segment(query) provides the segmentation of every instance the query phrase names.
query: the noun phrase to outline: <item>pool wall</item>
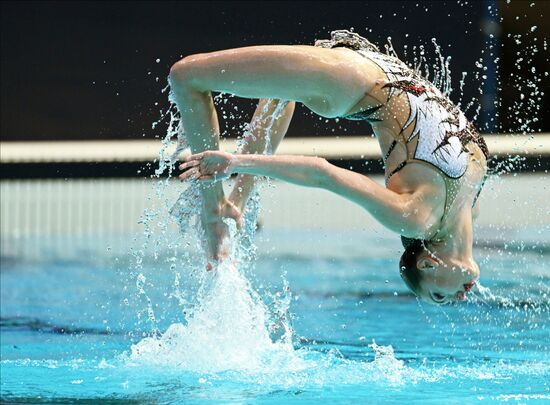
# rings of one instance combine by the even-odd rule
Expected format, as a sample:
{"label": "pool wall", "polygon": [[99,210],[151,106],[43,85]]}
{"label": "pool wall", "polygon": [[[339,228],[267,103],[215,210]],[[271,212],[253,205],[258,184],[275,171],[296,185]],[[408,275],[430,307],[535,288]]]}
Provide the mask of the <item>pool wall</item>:
{"label": "pool wall", "polygon": [[[1,258],[36,259],[46,253],[61,256],[76,253],[64,252],[66,238],[81,246],[78,255],[95,251],[127,249],[127,239],[143,233],[144,228],[140,221],[146,209],[166,214],[171,203],[186,186],[174,179],[164,193],[168,206],[164,206],[156,194],[157,182],[147,179],[45,179],[41,180],[4,180],[0,182],[1,203]],[[481,213],[476,222],[478,242],[485,245],[500,244],[505,240],[520,239],[527,242],[533,239],[545,241],[540,232],[550,229],[550,183],[546,174],[511,174],[489,178],[480,197]],[[259,221],[262,228],[269,231],[304,230],[332,233],[358,232],[375,233],[384,238],[395,238],[360,207],[324,190],[305,188],[273,181],[263,186],[261,192],[262,210]],[[376,181],[381,182],[382,176],[372,176]]]}

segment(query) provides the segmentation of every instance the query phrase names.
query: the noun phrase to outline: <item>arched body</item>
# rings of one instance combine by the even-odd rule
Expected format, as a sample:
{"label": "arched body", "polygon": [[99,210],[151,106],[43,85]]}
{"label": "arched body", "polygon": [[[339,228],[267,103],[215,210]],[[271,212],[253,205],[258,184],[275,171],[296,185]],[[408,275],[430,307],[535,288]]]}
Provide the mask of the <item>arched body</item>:
{"label": "arched body", "polygon": [[[222,216],[238,218],[254,175],[265,175],[306,186],[323,187],[361,205],[385,226],[408,239],[425,241],[422,248],[415,251],[415,265],[421,282],[411,287],[420,297],[437,302],[461,299],[479,275],[479,269],[472,256],[472,225],[473,207],[486,173],[486,145],[460,111],[438,90],[396,58],[379,53],[374,45],[358,35],[344,31],[335,31],[331,40],[317,42],[315,46],[256,46],[188,56],[175,64],[170,72],[170,83],[193,154],[182,166],[182,179],[220,180],[231,173],[239,173],[239,190],[226,199],[219,183],[204,188],[203,222],[212,259],[221,259],[225,254],[222,241],[226,232]],[[317,114],[329,118],[363,119],[370,122],[379,142],[386,169],[386,188],[357,173],[338,168],[319,158],[288,156],[262,156],[253,154],[262,150],[262,122],[257,122],[251,138],[256,139],[242,155],[229,155],[217,151],[219,132],[217,118],[211,95],[213,91],[227,92],[241,97],[261,99],[255,119],[260,119],[259,110],[279,108],[282,112],[272,128],[271,141],[275,150],[289,125],[295,102],[300,102]]]}

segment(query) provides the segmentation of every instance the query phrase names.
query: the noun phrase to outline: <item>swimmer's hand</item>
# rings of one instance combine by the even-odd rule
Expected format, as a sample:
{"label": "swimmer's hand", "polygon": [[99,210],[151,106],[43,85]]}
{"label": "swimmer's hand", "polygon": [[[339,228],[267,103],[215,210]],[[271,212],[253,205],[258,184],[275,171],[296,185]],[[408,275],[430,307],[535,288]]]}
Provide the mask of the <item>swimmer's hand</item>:
{"label": "swimmer's hand", "polygon": [[[201,215],[201,221],[204,228],[207,256],[207,270],[211,270],[216,267],[221,262],[227,259],[229,255],[230,235],[228,226],[224,219],[228,218],[233,219],[236,223],[237,230],[240,230],[242,226],[242,214],[240,209],[230,200],[223,198],[218,204],[216,208],[203,211]],[[182,172],[178,177],[183,181],[198,180],[205,183],[212,183],[226,179],[232,174],[231,167],[234,157],[232,154],[219,151],[205,151],[187,157],[179,167]]]}
{"label": "swimmer's hand", "polygon": [[198,180],[206,182],[214,182],[226,179],[231,175],[231,166],[234,159],[234,155],[220,151],[206,151],[186,157],[183,162],[178,168],[184,172],[179,175],[180,180],[185,181],[194,180]]}

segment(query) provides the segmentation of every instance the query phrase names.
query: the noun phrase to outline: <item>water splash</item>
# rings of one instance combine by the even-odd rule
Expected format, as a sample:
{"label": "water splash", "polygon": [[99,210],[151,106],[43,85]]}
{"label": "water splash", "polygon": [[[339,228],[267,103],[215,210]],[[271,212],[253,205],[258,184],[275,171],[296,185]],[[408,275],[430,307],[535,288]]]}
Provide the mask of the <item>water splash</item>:
{"label": "water splash", "polygon": [[293,348],[289,340],[272,341],[267,328],[268,311],[262,301],[252,289],[248,281],[233,263],[228,261],[220,264],[217,270],[208,273],[205,282],[201,287],[199,303],[188,318],[186,324],[179,323],[173,324],[159,337],[149,337],[132,346],[129,358],[132,362],[175,367],[197,372],[217,372],[230,369],[237,370],[263,370],[273,358],[285,356],[288,362],[292,362],[299,366],[303,363],[293,352]]}
{"label": "water splash", "polygon": [[482,285],[478,282],[476,285],[476,294],[472,294],[471,301],[479,301],[485,304],[497,303],[498,304],[507,307],[514,307],[514,302],[509,298],[496,295],[492,292],[489,288]]}
{"label": "water splash", "polygon": [[[286,362],[301,364],[300,360],[295,356],[292,344],[292,330],[288,317],[289,296],[288,287],[273,300],[273,313],[251,287],[244,273],[254,262],[256,255],[254,240],[260,208],[259,191],[256,185],[243,210],[243,227],[237,232],[235,220],[224,219],[229,229],[230,252],[229,259],[218,264],[213,272],[196,271],[194,276],[198,283],[186,285],[176,267],[190,269],[197,266],[197,261],[204,264],[205,246],[199,242],[194,242],[193,249],[198,254],[192,255],[183,247],[171,257],[170,269],[174,274],[174,292],[169,294],[181,308],[184,322],[171,324],[163,334],[159,332],[152,302],[146,292],[146,277],[140,272],[147,245],[153,240],[155,254],[163,242],[177,251],[178,247],[174,241],[168,241],[168,218],[162,220],[160,211],[146,211],[140,221],[144,224],[146,240],[141,250],[136,250],[134,271],[138,293],[146,305],[147,318],[152,326],[149,336],[132,346],[128,361],[153,365],[168,365],[195,371],[217,371],[229,369],[256,369],[276,359]],[[200,215],[202,184],[197,181],[189,182],[171,207],[166,197],[169,187],[174,165],[178,157],[187,147],[185,131],[176,108],[172,105],[165,116],[170,118],[167,134],[163,139],[159,157],[159,166],[155,173],[157,179],[156,194],[178,227],[181,239],[206,241]],[[255,141],[256,125],[262,124],[262,135],[266,137],[262,153],[272,154],[271,133],[273,126],[284,109],[286,102],[278,102],[272,111],[269,107],[272,100],[267,100],[255,121],[245,128],[245,133],[238,143],[238,149],[242,150],[251,141]],[[218,105],[225,105],[227,99],[220,94],[213,98]],[[191,300],[187,299],[186,288],[196,297]],[[176,143],[175,152],[169,154],[168,150]],[[151,225],[153,220],[158,220],[155,227]],[[222,107],[222,116],[227,116]]]}
{"label": "water splash", "polygon": [[411,369],[405,366],[403,360],[398,360],[395,356],[393,347],[391,345],[385,346],[377,345],[374,339],[369,346],[374,352],[374,359],[373,364],[376,368],[376,375],[380,375],[384,379],[394,385],[399,385],[404,383],[404,374]]}

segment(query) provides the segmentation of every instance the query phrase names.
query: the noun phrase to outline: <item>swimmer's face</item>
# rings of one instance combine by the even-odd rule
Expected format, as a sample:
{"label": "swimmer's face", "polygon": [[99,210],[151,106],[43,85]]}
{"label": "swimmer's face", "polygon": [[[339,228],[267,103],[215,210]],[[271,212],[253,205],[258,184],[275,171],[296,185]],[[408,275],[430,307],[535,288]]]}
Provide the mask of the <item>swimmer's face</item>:
{"label": "swimmer's face", "polygon": [[417,267],[421,274],[419,296],[425,301],[435,304],[444,304],[455,301],[462,301],[466,300],[466,293],[472,288],[479,276],[479,266],[473,261],[466,263],[454,257],[445,257],[427,249],[425,249],[417,255]]}

